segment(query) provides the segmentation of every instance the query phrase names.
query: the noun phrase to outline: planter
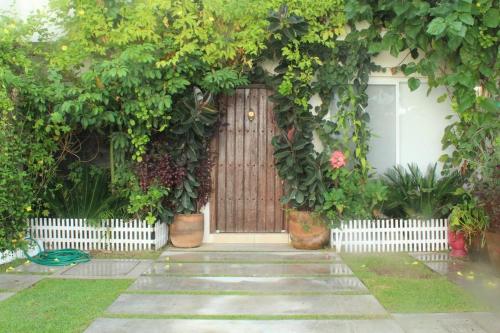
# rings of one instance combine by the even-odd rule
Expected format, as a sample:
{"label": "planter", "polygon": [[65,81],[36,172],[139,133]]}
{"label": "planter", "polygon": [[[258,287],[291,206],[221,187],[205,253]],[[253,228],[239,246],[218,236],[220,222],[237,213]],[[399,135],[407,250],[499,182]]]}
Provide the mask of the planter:
{"label": "planter", "polygon": [[455,257],[463,257],[467,256],[467,250],[465,246],[466,243],[464,233],[459,231],[453,231],[449,230],[448,233],[449,244],[451,248],[450,256]]}
{"label": "planter", "polygon": [[178,214],[174,216],[174,221],[170,227],[170,239],[172,243],[175,247],[184,248],[188,248],[199,247],[202,243],[203,239],[204,225],[204,219],[203,214]]}
{"label": "planter", "polygon": [[330,235],[329,228],[323,223],[316,218],[309,212],[297,211],[293,210],[288,213],[288,221],[291,243],[294,248],[312,250],[323,248],[328,242]]}
{"label": "planter", "polygon": [[472,261],[478,261],[487,262],[488,260],[488,252],[482,234],[475,234],[468,242],[467,247],[467,251],[469,256]]}
{"label": "planter", "polygon": [[499,269],[500,269],[500,232],[495,232],[489,231],[487,232],[486,233],[486,240],[489,257],[491,263]]}

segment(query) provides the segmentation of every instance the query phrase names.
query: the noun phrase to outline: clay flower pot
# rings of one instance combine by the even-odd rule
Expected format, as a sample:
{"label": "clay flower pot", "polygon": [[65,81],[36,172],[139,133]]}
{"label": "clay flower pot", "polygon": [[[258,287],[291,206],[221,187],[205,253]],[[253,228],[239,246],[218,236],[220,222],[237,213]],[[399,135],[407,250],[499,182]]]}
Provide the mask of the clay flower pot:
{"label": "clay flower pot", "polygon": [[489,257],[491,263],[499,269],[500,269],[500,232],[495,232],[489,231],[487,232],[486,233],[486,240]]}
{"label": "clay flower pot", "polygon": [[467,256],[467,253],[465,237],[463,233],[459,231],[453,231],[449,230],[448,233],[448,241],[451,248],[450,256],[455,257],[462,257]]}
{"label": "clay flower pot", "polygon": [[170,240],[172,244],[176,247],[183,248],[189,248],[198,247],[202,244],[203,238],[204,223],[204,219],[203,214],[178,214],[174,216],[174,222],[171,224],[169,229],[170,233]]}
{"label": "clay flower pot", "polygon": [[310,212],[291,210],[288,214],[288,220],[291,243],[294,248],[310,250],[321,249],[327,244],[330,236],[329,228],[323,223],[313,216],[312,216]]}

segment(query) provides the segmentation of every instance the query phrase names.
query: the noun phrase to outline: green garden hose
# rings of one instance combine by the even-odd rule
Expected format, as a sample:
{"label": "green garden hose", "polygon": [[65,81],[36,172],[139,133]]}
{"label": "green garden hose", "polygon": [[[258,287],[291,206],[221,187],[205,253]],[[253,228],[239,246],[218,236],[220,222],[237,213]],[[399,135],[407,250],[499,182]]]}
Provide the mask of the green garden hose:
{"label": "green garden hose", "polygon": [[32,262],[40,265],[51,266],[64,266],[71,265],[88,262],[90,261],[90,256],[88,253],[75,249],[66,249],[43,251],[39,244],[34,240],[28,237],[26,240],[36,244],[39,250],[39,252],[34,256],[30,256],[24,249],[23,251],[26,258]]}

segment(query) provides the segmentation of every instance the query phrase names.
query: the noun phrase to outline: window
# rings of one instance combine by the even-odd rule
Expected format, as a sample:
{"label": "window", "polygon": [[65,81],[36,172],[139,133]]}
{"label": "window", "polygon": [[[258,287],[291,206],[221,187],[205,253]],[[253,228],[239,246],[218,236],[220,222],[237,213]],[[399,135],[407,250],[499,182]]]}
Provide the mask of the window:
{"label": "window", "polygon": [[396,164],[405,165],[414,162],[422,169],[426,169],[428,165],[436,162],[442,153],[441,139],[445,128],[451,121],[445,118],[452,113],[449,102],[438,103],[437,98],[447,91],[443,88],[433,89],[431,93],[427,95],[428,86],[425,82],[415,91],[411,92],[408,87],[406,81],[390,78],[370,83],[367,91],[369,98],[367,111],[370,115],[370,126],[372,130],[372,137],[368,159],[378,174],[384,173],[389,168]]}

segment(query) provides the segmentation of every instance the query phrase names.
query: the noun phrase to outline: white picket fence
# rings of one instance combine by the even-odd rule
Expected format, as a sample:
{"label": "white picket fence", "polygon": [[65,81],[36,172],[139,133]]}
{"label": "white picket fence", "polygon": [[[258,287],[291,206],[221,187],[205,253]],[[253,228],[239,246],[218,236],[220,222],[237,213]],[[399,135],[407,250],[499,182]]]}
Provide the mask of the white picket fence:
{"label": "white picket fence", "polygon": [[354,220],[342,222],[340,227],[331,231],[331,246],[336,248],[336,252],[420,252],[441,251],[448,250],[448,221],[444,219],[416,220],[389,219],[391,220]]}
{"label": "white picket fence", "polygon": [[128,221],[119,219],[102,220],[99,226],[89,225],[85,219],[57,218],[35,218],[30,220],[29,236],[41,242],[46,249],[52,249],[73,248],[87,251],[92,250],[133,251],[149,250],[158,249],[166,245],[168,239],[167,223],[158,223],[151,225],[145,221],[139,220],[132,220]]}
{"label": "white picket fence", "polygon": [[[22,250],[18,250],[14,251],[10,251],[0,252],[0,265],[19,259],[25,258],[25,256]],[[39,252],[39,248],[36,245],[32,244],[27,250],[28,255],[32,256],[37,254]],[[43,245],[42,244],[38,242],[41,247]],[[2,273],[1,270],[0,273]]]}

